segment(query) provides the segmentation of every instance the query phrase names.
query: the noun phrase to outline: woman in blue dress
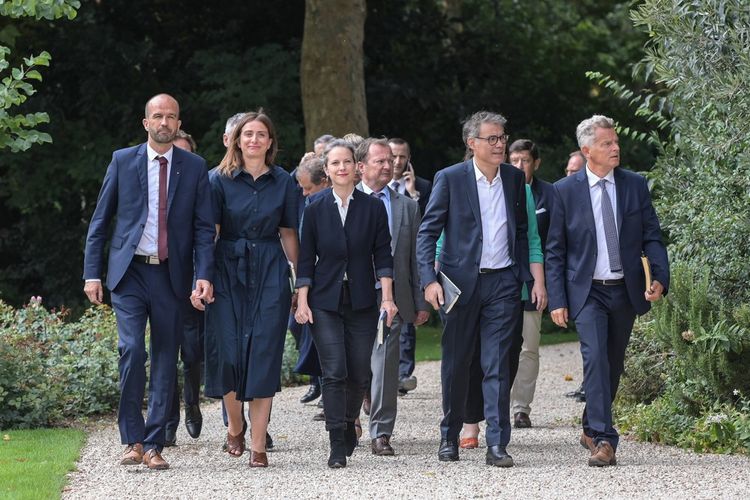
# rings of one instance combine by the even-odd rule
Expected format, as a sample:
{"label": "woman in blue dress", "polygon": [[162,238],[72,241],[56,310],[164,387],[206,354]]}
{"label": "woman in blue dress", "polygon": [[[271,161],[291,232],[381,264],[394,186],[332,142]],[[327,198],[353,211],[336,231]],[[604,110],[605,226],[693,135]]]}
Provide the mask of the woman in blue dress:
{"label": "woman in blue dress", "polygon": [[265,451],[266,433],[273,395],[280,390],[280,376],[287,322],[292,298],[289,280],[289,263],[296,265],[299,245],[296,228],[298,195],[292,179],[287,172],[273,163],[278,148],[274,127],[269,117],[261,110],[245,114],[232,132],[226,154],[211,179],[214,216],[217,222],[216,265],[214,284],[214,303],[209,306],[206,336],[206,396],[223,399],[228,415],[227,453],[238,458],[245,450],[242,410],[242,401],[249,401],[248,415],[251,425],[251,467],[266,467],[268,462]]}

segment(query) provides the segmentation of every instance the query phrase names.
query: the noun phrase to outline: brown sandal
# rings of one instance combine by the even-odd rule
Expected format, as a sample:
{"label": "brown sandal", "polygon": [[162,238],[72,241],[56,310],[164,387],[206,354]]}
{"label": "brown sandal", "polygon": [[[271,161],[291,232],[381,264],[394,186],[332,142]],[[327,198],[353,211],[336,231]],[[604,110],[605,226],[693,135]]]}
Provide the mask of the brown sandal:
{"label": "brown sandal", "polygon": [[254,468],[263,468],[268,466],[267,454],[264,452],[258,452],[251,450],[251,453],[249,463],[249,467]]}
{"label": "brown sandal", "polygon": [[241,457],[245,450],[245,441],[244,432],[234,436],[227,432],[226,443],[226,447],[225,451],[232,457]]}

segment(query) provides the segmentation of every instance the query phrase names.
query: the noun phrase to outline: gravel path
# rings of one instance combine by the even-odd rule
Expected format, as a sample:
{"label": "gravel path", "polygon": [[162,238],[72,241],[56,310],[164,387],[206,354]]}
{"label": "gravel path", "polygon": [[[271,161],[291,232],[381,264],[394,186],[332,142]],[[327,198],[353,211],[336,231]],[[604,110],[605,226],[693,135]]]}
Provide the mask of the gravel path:
{"label": "gravel path", "polygon": [[[115,424],[102,425],[90,434],[76,472],[72,473],[62,498],[244,498],[255,497],[286,498],[426,498],[467,498],[482,497],[505,498],[747,498],[750,485],[750,458],[741,456],[701,455],[673,448],[640,443],[623,439],[618,450],[618,466],[601,469],[587,467],[588,452],[578,445],[580,429],[576,424],[583,406],[562,395],[580,385],[581,362],[577,343],[542,347],[541,369],[532,416],[533,429],[514,430],[509,449],[517,465],[511,469],[499,469],[484,465],[484,443],[476,450],[462,451],[459,463],[439,463],[436,454],[439,441],[440,399],[439,362],[420,363],[415,371],[420,383],[416,391],[399,400],[399,414],[392,442],[397,454],[393,457],[374,457],[370,451],[366,424],[362,443],[343,470],[331,470],[327,467],[328,445],[323,423],[310,421],[318,408],[297,402],[307,387],[288,388],[276,396],[270,430],[276,442],[275,451],[269,454],[270,468],[250,470],[247,466],[248,454],[237,460],[220,451],[225,434],[218,403],[203,404],[204,426],[200,439],[192,440],[182,426],[178,432],[178,447],[164,451],[172,469],[158,473],[142,467],[121,467],[117,465],[122,449]],[[565,381],[565,374],[572,375],[573,381]]]}

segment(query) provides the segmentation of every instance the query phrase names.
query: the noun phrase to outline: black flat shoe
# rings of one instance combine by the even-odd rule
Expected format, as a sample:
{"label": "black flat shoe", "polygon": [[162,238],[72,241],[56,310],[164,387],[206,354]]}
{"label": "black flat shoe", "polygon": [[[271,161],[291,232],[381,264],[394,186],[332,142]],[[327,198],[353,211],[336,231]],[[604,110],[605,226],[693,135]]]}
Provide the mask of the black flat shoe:
{"label": "black flat shoe", "polygon": [[505,446],[498,445],[488,446],[486,457],[486,464],[498,467],[512,467],[514,464],[513,459],[507,452]]}
{"label": "black flat shoe", "polygon": [[168,427],[165,430],[165,438],[164,447],[172,447],[176,446],[176,428]]}
{"label": "black flat shoe", "polygon": [[442,439],[438,453],[438,457],[439,461],[446,462],[459,461],[458,443],[455,441]]}
{"label": "black flat shoe", "polygon": [[300,403],[306,404],[311,402],[320,397],[321,393],[321,389],[319,385],[315,384],[310,384],[308,390],[300,399]]}
{"label": "black flat shoe", "polygon": [[192,438],[197,439],[201,433],[203,420],[199,405],[190,405],[185,407],[185,426],[188,433]]}
{"label": "black flat shoe", "polygon": [[274,444],[273,440],[271,436],[267,431],[266,434],[266,442],[265,446],[267,451],[269,451],[273,450],[274,446]]}

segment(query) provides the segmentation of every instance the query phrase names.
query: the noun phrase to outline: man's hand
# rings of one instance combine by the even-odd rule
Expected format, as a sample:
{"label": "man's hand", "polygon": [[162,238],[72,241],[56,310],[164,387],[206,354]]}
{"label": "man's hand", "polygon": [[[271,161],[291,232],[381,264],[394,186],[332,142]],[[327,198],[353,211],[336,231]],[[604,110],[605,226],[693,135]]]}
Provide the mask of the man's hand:
{"label": "man's hand", "polygon": [[551,317],[554,323],[560,327],[567,328],[568,314],[568,308],[559,308],[551,311]]}
{"label": "man's hand", "polygon": [[547,304],[547,293],[545,287],[536,280],[530,294],[530,299],[533,304],[535,304],[537,311],[543,311]]}
{"label": "man's hand", "polygon": [[303,324],[308,323],[313,324],[313,316],[311,310],[308,305],[306,301],[299,301],[297,307],[295,314],[295,319],[298,324]]}
{"label": "man's hand", "polygon": [[405,189],[411,198],[417,197],[419,193],[416,189],[415,182],[415,175],[412,169],[408,168],[403,171],[402,180],[404,181]]}
{"label": "man's hand", "polygon": [[440,284],[436,281],[429,284],[425,289],[425,300],[437,311],[444,303],[444,299],[443,290]]}
{"label": "man's hand", "polygon": [[103,289],[101,281],[89,281],[85,283],[84,292],[91,303],[97,305],[101,305],[103,301]]}
{"label": "man's hand", "polygon": [[386,326],[390,327],[395,316],[398,312],[398,308],[393,300],[385,300],[381,302],[380,310],[385,311],[387,315],[386,320]]}
{"label": "man's hand", "polygon": [[427,322],[430,316],[430,315],[429,311],[417,311],[417,314],[414,323],[415,326],[420,326]]}
{"label": "man's hand", "polygon": [[197,297],[197,295],[196,290],[193,290],[190,297],[190,301],[193,307],[198,310],[201,311],[205,311],[205,305],[203,301]]}
{"label": "man's hand", "polygon": [[213,287],[211,283],[207,280],[202,279],[198,279],[196,282],[195,288],[191,297],[191,301],[195,307],[195,303],[193,300],[193,295],[198,303],[202,301],[208,305],[214,301],[213,294]]}
{"label": "man's hand", "polygon": [[645,292],[645,299],[650,302],[654,302],[658,300],[662,297],[664,291],[664,287],[659,281],[653,280],[650,289]]}

